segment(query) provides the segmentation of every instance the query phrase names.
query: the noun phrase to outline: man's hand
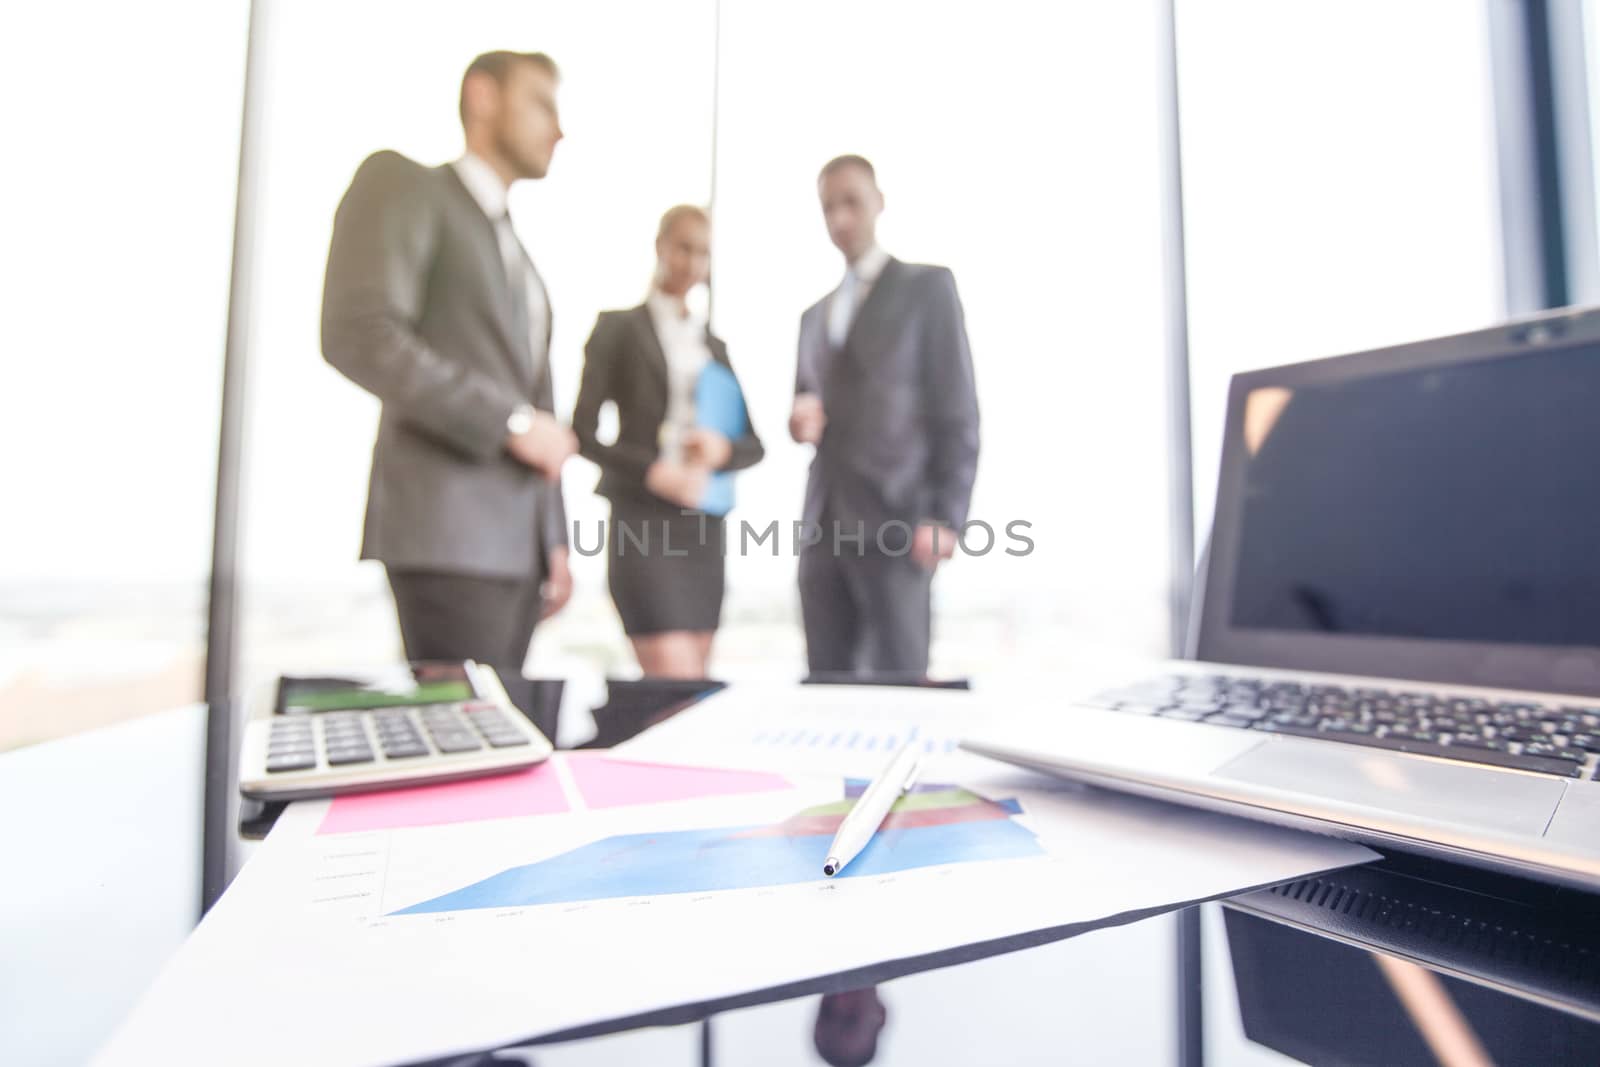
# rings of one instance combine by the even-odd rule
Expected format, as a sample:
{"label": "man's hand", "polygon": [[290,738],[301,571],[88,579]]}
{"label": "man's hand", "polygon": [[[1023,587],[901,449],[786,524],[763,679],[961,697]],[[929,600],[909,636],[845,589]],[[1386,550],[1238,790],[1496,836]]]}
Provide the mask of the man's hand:
{"label": "man's hand", "polygon": [[547,412],[535,411],[532,424],[524,433],[507,435],[506,448],[513,457],[552,480],[558,476],[564,462],[577,452],[578,443],[575,434]]}
{"label": "man's hand", "polygon": [[696,428],[686,435],[684,441],[684,456],[686,464],[715,471],[724,467],[732,457],[732,443],[726,436],[714,430],[706,428]]}
{"label": "man's hand", "polygon": [[687,509],[698,508],[704,496],[710,473],[705,467],[683,465],[657,460],[647,470],[645,480],[646,488],[655,495]]}
{"label": "man's hand", "polygon": [[820,397],[813,393],[801,393],[796,395],[789,423],[789,427],[792,438],[799,443],[819,444],[820,440],[827,421]]}
{"label": "man's hand", "polygon": [[565,546],[557,546],[550,549],[547,561],[547,573],[541,588],[542,602],[540,620],[548,619],[560,611],[569,601],[573,591],[573,582],[569,566],[569,549]]}
{"label": "man's hand", "polygon": [[929,571],[935,570],[940,562],[952,558],[957,542],[957,532],[949,527],[933,523],[923,523],[916,528],[911,551],[913,560]]}

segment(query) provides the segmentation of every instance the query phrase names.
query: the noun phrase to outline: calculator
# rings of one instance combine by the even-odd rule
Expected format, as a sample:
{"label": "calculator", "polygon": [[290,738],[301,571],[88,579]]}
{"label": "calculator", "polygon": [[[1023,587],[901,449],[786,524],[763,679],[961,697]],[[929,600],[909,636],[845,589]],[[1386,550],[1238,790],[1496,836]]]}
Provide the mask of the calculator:
{"label": "calculator", "polygon": [[258,700],[244,731],[240,769],[240,793],[257,800],[294,800],[448,781],[524,769],[549,757],[553,745],[511,701],[493,668],[470,661],[414,663],[387,669],[322,676],[283,676]]}

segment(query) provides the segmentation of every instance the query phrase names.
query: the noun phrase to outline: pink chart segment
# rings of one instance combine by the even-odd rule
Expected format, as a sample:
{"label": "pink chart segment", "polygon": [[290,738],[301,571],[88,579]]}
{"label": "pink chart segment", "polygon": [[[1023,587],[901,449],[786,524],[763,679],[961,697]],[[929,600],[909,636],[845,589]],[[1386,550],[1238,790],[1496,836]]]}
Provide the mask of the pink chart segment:
{"label": "pink chart segment", "polygon": [[621,761],[594,755],[574,754],[566,757],[568,768],[586,804],[593,809],[785,790],[791,788],[791,781],[779,775],[763,772],[717,769]]}
{"label": "pink chart segment", "polygon": [[788,779],[772,773],[628,762],[593,753],[558,754],[530,770],[472,780],[334,798],[317,832],[327,834],[433,826],[500,818],[566,813],[571,808],[562,786],[558,764],[563,762],[586,806],[598,809],[785,790],[793,786]]}
{"label": "pink chart segment", "polygon": [[553,761],[547,761],[527,770],[464,781],[334,798],[317,833],[327,834],[441,825],[498,818],[565,813],[570,808]]}

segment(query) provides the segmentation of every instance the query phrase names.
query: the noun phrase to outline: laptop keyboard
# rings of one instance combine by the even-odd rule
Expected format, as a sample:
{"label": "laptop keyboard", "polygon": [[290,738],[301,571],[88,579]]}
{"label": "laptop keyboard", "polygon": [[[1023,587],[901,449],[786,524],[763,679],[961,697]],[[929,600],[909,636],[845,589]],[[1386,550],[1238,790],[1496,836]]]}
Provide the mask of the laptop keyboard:
{"label": "laptop keyboard", "polygon": [[1335,741],[1574,778],[1600,779],[1600,706],[1577,706],[1522,702],[1499,702],[1473,697],[1376,688],[1311,685],[1243,675],[1167,675],[1098,695],[1083,703],[1115,711]]}

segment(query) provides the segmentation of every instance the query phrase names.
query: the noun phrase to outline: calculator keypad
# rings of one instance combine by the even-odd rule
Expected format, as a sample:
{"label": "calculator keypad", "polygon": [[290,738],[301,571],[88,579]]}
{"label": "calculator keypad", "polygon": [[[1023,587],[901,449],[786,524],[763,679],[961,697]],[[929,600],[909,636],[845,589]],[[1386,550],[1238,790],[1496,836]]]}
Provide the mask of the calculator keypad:
{"label": "calculator keypad", "polygon": [[376,712],[373,716],[373,724],[384,756],[389,759],[406,759],[428,755],[428,748],[410,718],[404,710],[395,709]]}
{"label": "calculator keypad", "polygon": [[425,708],[420,714],[423,726],[434,746],[442,753],[456,753],[480,750],[483,746],[467,725],[461,713],[454,706]]}
{"label": "calculator keypad", "polygon": [[440,754],[463,753],[528,745],[531,740],[502,707],[485,701],[464,704],[428,706],[416,709],[392,708],[310,715],[293,715],[274,719],[270,726],[265,769],[270,773],[309,770],[317,767],[319,750],[330,768],[374,763],[379,759],[400,761]]}
{"label": "calculator keypad", "polygon": [[312,724],[308,717],[296,716],[275,720],[271,726],[266,757],[266,769],[270,773],[310,769],[316,765],[316,752]]}
{"label": "calculator keypad", "polygon": [[500,707],[493,705],[468,706],[464,710],[465,717],[492,748],[503,748],[529,744],[529,740],[526,734],[514,726]]}
{"label": "calculator keypad", "polygon": [[373,762],[375,756],[367,734],[364,718],[360,713],[337,713],[324,716],[322,720],[324,744],[327,761],[331,767]]}

